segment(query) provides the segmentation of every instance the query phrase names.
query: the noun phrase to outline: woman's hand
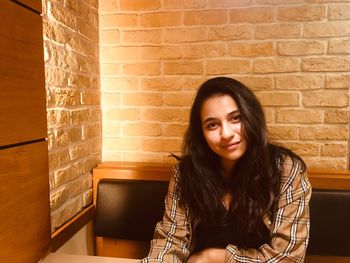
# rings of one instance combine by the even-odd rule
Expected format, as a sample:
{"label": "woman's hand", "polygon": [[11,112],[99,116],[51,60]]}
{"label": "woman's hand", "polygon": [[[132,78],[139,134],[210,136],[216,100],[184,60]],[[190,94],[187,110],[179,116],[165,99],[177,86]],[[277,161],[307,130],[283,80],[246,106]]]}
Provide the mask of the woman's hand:
{"label": "woman's hand", "polygon": [[187,261],[187,263],[224,263],[225,259],[225,249],[213,248],[208,248],[191,255]]}

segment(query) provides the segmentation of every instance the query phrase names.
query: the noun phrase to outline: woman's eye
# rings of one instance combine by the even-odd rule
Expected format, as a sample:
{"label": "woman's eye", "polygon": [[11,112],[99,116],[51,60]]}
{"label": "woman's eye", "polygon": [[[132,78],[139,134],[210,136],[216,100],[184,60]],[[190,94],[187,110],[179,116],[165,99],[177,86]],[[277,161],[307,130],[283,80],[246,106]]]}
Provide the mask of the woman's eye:
{"label": "woman's eye", "polygon": [[231,118],[231,122],[236,123],[240,121],[241,117],[241,115],[233,115]]}
{"label": "woman's eye", "polygon": [[215,123],[209,123],[207,126],[208,129],[213,129],[218,125]]}

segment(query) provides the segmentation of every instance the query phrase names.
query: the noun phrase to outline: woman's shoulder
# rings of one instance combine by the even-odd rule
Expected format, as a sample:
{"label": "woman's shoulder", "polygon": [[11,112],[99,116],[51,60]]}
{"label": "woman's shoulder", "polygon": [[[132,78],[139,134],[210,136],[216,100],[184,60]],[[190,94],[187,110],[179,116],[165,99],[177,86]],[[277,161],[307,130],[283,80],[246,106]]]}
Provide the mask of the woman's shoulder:
{"label": "woman's shoulder", "polygon": [[281,171],[280,186],[281,184],[280,191],[281,193],[285,192],[288,188],[291,189],[302,189],[306,190],[307,186],[305,183],[306,182],[308,183],[307,175],[306,166],[303,160],[298,156],[294,154],[285,154],[279,162],[279,167]]}

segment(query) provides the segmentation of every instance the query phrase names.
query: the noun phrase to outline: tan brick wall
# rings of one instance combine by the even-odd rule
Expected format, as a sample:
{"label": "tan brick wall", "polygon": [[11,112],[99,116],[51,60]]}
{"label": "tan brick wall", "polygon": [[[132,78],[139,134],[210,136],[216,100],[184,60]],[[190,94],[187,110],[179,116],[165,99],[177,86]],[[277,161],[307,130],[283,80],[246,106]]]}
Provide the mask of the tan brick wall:
{"label": "tan brick wall", "polygon": [[224,75],[239,79],[253,89],[265,107],[270,136],[273,140],[289,147],[302,156],[310,167],[349,169],[349,106],[350,70],[350,1],[312,0],[152,0],[145,1],[99,0],[100,26],[100,58],[103,130],[103,160],[172,162],[168,156],[170,152],[178,153],[187,123],[189,110],[196,89],[201,82],[210,77]]}
{"label": "tan brick wall", "polygon": [[50,188],[51,221],[52,231],[64,223],[83,208],[92,202],[92,178],[91,170],[101,159],[101,118],[99,80],[98,51],[98,0],[43,0],[43,24],[47,98]]}

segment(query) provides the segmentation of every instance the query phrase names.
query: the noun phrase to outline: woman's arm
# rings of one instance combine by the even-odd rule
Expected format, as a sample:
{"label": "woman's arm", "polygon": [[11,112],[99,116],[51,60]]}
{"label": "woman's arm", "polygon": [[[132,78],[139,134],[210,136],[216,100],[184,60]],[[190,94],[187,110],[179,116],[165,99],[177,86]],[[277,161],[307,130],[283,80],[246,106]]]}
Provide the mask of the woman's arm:
{"label": "woman's arm", "polygon": [[142,263],[155,262],[166,262],[170,263],[175,262],[186,262],[188,256],[190,252],[189,250],[192,237],[191,232],[191,225],[189,219],[189,208],[180,200],[179,191],[179,168],[175,167],[173,176],[169,183],[168,192],[165,201],[165,210],[163,220],[157,224],[154,234],[153,240],[151,242],[151,247],[148,256],[142,260]]}
{"label": "woman's arm", "polygon": [[277,209],[273,216],[271,227],[271,243],[262,245],[259,249],[239,249],[233,245],[227,246],[226,253],[225,262],[242,262],[246,263],[267,262],[303,262],[309,238],[309,202],[311,195],[311,186],[308,180],[306,172],[302,172],[300,164],[297,162],[293,164],[287,160],[285,164],[286,175],[282,177],[280,196]]}

